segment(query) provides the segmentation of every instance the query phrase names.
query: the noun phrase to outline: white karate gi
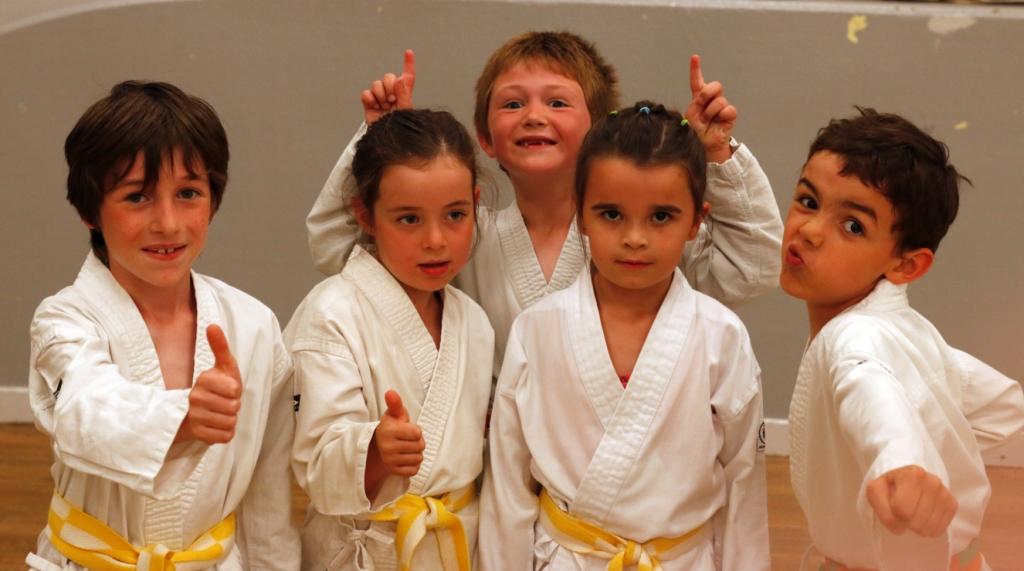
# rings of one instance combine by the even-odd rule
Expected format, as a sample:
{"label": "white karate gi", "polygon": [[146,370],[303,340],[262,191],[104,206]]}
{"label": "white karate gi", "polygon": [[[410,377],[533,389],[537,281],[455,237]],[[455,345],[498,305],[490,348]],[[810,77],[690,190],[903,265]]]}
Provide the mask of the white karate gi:
{"label": "white karate gi", "polygon": [[[295,364],[296,387],[301,395],[292,465],[298,481],[312,499],[303,534],[303,569],[396,569],[394,522],[367,522],[366,517],[408,492],[420,496],[436,496],[472,485],[483,469],[483,439],[492,372],[493,334],[485,313],[467,296],[451,286],[445,287],[441,340],[439,350],[401,285],[372,255],[357,246],[341,274],[324,280],[307,295],[285,330],[285,338]],[[387,408],[383,395],[391,388],[399,393],[412,421],[422,429],[426,447],[418,473],[413,478],[387,477],[373,503],[365,495],[364,479],[368,446],[381,417]],[[412,569],[442,569],[433,531],[418,546]],[[477,500],[458,513],[468,536],[471,556],[476,544]]]}
{"label": "white karate gi", "polygon": [[[207,325],[218,324],[224,331],[241,374],[243,388],[235,435],[229,443],[208,446],[196,441],[171,445],[188,410],[188,390],[167,390],[149,331],[134,302],[99,259],[90,252],[74,284],[41,302],[31,325],[30,400],[37,426],[51,438],[55,461],[51,471],[57,490],[66,500],[102,522],[137,547],[159,542],[172,550],[183,549],[233,511],[238,516],[234,550],[215,568],[222,571],[261,569],[299,569],[299,537],[290,520],[291,497],[288,469],[293,427],[291,367],[277,321],[271,310],[250,296],[215,279],[192,272],[197,314],[197,331],[193,381],[216,361],[205,336]],[[32,567],[42,571],[82,569],[66,560],[42,533]]]}
{"label": "white karate gi", "polygon": [[[778,253],[781,247],[782,224],[776,201],[767,178],[757,161],[744,145],[740,145],[731,159],[722,164],[708,163],[706,200],[711,204],[711,225],[705,224],[697,238],[689,243],[684,254],[684,273],[694,287],[726,304],[735,305],[777,287],[781,263]],[[478,210],[478,242],[472,258],[453,283],[481,304],[490,319],[496,336],[496,364],[500,365],[509,330],[516,316],[539,299],[571,285],[588,260],[583,241],[574,222],[569,231],[550,281],[546,281],[518,208],[515,203],[495,213],[484,207]],[[307,233],[314,264],[325,276],[339,272],[359,235],[359,229],[348,206],[348,200],[352,193],[350,172],[356,144],[365,132],[365,124],[356,134],[338,160],[307,218]]]}
{"label": "white karate gi", "polygon": [[[952,555],[962,550],[979,534],[990,491],[980,451],[998,444],[1024,426],[1024,398],[1019,384],[967,354],[949,347],[931,323],[909,306],[905,288],[883,279],[866,299],[832,319],[809,344],[802,359],[790,408],[791,476],[793,489],[808,521],[810,535],[819,552],[847,566],[884,570],[945,570]],[[867,483],[893,469],[914,464],[940,477],[960,505],[947,533],[934,540],[908,532],[899,537],[888,532],[876,517],[863,492]]]}
{"label": "white karate gi", "polygon": [[763,414],[759,370],[744,327],[736,315],[711,298],[692,289],[678,269],[624,391],[614,370],[603,333],[589,271],[583,271],[572,287],[543,299],[520,315],[512,328],[492,414],[489,465],[481,500],[480,563],[485,570],[604,570],[608,559],[577,555],[557,545],[538,523],[538,491],[543,486],[563,509],[621,537],[638,542],[681,535],[705,523],[709,532],[696,548],[678,558],[660,562],[666,571],[717,569],[751,571],[769,568],[767,513],[763,447],[758,443]]}

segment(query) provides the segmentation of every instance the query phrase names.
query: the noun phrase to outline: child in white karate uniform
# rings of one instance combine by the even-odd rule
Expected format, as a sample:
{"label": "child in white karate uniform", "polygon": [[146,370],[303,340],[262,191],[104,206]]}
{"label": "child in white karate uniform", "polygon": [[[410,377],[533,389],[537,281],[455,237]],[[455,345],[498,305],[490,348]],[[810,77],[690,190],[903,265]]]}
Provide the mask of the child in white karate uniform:
{"label": "child in white karate uniform", "polygon": [[[501,210],[482,209],[478,223],[479,242],[475,254],[454,283],[481,304],[490,319],[496,334],[496,363],[500,364],[511,323],[522,310],[555,291],[569,287],[589,261],[577,228],[573,200],[573,183],[580,144],[591,125],[618,106],[617,74],[591,43],[570,32],[528,32],[510,39],[492,54],[477,80],[474,117],[478,143],[488,156],[494,158],[510,179],[516,201]],[[760,165],[747,147],[736,143],[731,136],[738,114],[725,97],[721,82],[705,82],[698,57],[692,56],[690,74],[691,100],[685,114],[705,144],[708,177],[707,199],[712,205],[709,221],[690,244],[681,268],[693,287],[729,305],[737,305],[777,287],[782,224],[774,194]],[[337,162],[307,218],[309,244],[316,266],[327,275],[339,272],[356,239],[358,229],[348,207],[350,191],[345,185],[354,145],[362,135],[361,129]],[[412,51],[407,51],[402,75],[386,74],[361,96],[367,124],[392,109],[411,107],[416,76]]]}
{"label": "child in white karate uniform", "polygon": [[274,313],[260,302],[222,282],[193,271],[225,189],[229,152],[225,132],[213,108],[170,84],[130,82],[117,85],[81,117],[64,144],[69,170],[67,196],[90,231],[92,248],[74,284],[41,302],[31,325],[30,400],[37,426],[53,440],[55,490],[46,527],[25,563],[37,571],[163,569],[165,564],[184,570],[299,569],[299,537],[291,523],[288,463],[293,427],[291,366]]}
{"label": "child in white karate uniform", "polygon": [[769,565],[764,459],[759,434],[762,424],[760,373],[745,328],[737,316],[716,300],[693,289],[678,267],[688,242],[697,236],[709,206],[703,199],[706,171],[704,148],[695,130],[680,114],[646,101],[597,121],[582,144],[575,183],[578,226],[589,240],[591,261],[569,288],[546,297],[521,313],[512,327],[495,398],[490,435],[490,458],[481,501],[480,568],[490,570],[520,569],[767,570]]}
{"label": "child in white karate uniform", "polygon": [[957,214],[961,176],[948,161],[948,148],[899,116],[863,109],[858,117],[831,121],[814,140],[796,188],[785,226],[781,286],[790,295],[806,301],[811,335],[802,360],[790,409],[791,475],[794,492],[807,518],[810,536],[825,560],[824,570],[987,570],[977,539],[990,491],[981,454],[1024,427],[1024,398],[1019,384],[971,356],[949,346],[930,322],[908,305],[907,285],[928,273],[938,244]]}
{"label": "child in white karate uniform", "polygon": [[409,110],[392,112],[373,123],[356,148],[352,171],[355,192],[351,205],[368,244],[354,249],[341,273],[318,284],[297,309],[284,334],[294,360],[298,407],[292,467],[299,482],[312,502],[302,536],[304,569],[364,569],[469,570],[476,544],[478,510],[475,483],[482,471],[485,421],[492,376],[493,332],[481,307],[449,284],[471,255],[478,195],[474,144],[465,130],[447,111]]}

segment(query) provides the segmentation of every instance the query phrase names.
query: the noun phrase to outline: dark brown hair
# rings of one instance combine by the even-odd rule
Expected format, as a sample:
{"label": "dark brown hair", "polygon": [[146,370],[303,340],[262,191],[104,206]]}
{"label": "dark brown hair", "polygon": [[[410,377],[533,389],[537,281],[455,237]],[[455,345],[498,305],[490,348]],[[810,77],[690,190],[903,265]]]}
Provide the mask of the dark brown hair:
{"label": "dark brown hair", "polygon": [[577,162],[575,182],[575,192],[578,215],[581,210],[589,176],[590,167],[595,159],[605,157],[619,157],[628,159],[640,166],[678,165],[687,173],[695,209],[699,211],[702,205],[706,184],[706,157],[704,147],[698,136],[688,124],[684,124],[682,115],[650,101],[640,101],[633,106],[616,111],[595,123],[584,140]]}
{"label": "dark brown hair", "polygon": [[77,122],[65,141],[65,156],[68,164],[67,199],[77,210],[81,219],[96,228],[90,230],[90,240],[93,251],[105,264],[107,260],[106,245],[99,227],[99,210],[104,198],[130,170],[140,151],[144,157],[144,188],[151,188],[159,178],[161,165],[170,159],[175,149],[180,149],[190,175],[201,165],[209,178],[213,213],[219,207],[227,181],[229,153],[226,133],[214,109],[202,99],[188,95],[174,85],[158,82],[125,81],[114,86],[109,95],[91,105]]}
{"label": "dark brown hair", "polygon": [[383,116],[369,127],[356,146],[356,151],[352,164],[352,173],[355,183],[357,197],[371,214],[379,196],[379,185],[386,168],[395,165],[422,166],[439,156],[450,156],[470,170],[474,189],[477,185],[478,173],[474,143],[466,130],[449,112],[424,109],[410,109],[391,112]]}
{"label": "dark brown hair", "polygon": [[840,175],[857,177],[862,183],[881,192],[892,205],[895,213],[893,229],[897,236],[897,249],[901,252],[923,247],[935,251],[957,215],[959,202],[959,183],[971,181],[960,174],[949,161],[948,147],[900,116],[857,106],[860,116],[834,120],[819,131],[810,148],[808,160],[818,152],[831,152],[842,158],[845,163]]}
{"label": "dark brown hair", "polygon": [[476,83],[474,122],[477,132],[492,143],[488,125],[489,104],[495,82],[500,75],[518,63],[539,64],[576,81],[581,87],[593,123],[619,106],[618,82],[616,72],[597,51],[593,44],[568,31],[555,32],[529,32],[513,37],[491,55]]}

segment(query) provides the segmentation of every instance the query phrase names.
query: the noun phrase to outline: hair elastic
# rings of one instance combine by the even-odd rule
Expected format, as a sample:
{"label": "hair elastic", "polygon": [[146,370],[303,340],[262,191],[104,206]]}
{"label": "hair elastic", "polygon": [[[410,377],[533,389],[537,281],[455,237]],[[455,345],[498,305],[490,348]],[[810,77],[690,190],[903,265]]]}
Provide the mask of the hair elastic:
{"label": "hair elastic", "polygon": [[609,116],[617,116],[618,114],[618,110],[613,110],[609,112]]}
{"label": "hair elastic", "polygon": [[689,124],[688,120],[685,118],[683,118],[680,122],[680,126],[685,127],[687,127]]}
{"label": "hair elastic", "polygon": [[642,106],[638,111],[643,114],[648,115],[650,115],[651,111],[651,109],[647,106]]}

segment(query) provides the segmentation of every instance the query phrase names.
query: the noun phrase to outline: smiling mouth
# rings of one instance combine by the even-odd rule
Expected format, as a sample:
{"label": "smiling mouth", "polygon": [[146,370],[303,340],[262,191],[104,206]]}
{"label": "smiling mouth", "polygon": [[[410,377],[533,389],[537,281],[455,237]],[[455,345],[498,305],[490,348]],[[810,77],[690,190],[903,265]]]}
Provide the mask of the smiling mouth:
{"label": "smiling mouth", "polygon": [[179,246],[159,247],[142,248],[145,252],[162,256],[172,255],[184,249],[185,248],[184,244]]}
{"label": "smiling mouth", "polygon": [[555,141],[545,138],[524,138],[516,142],[517,146],[525,148],[541,148],[556,145]]}

